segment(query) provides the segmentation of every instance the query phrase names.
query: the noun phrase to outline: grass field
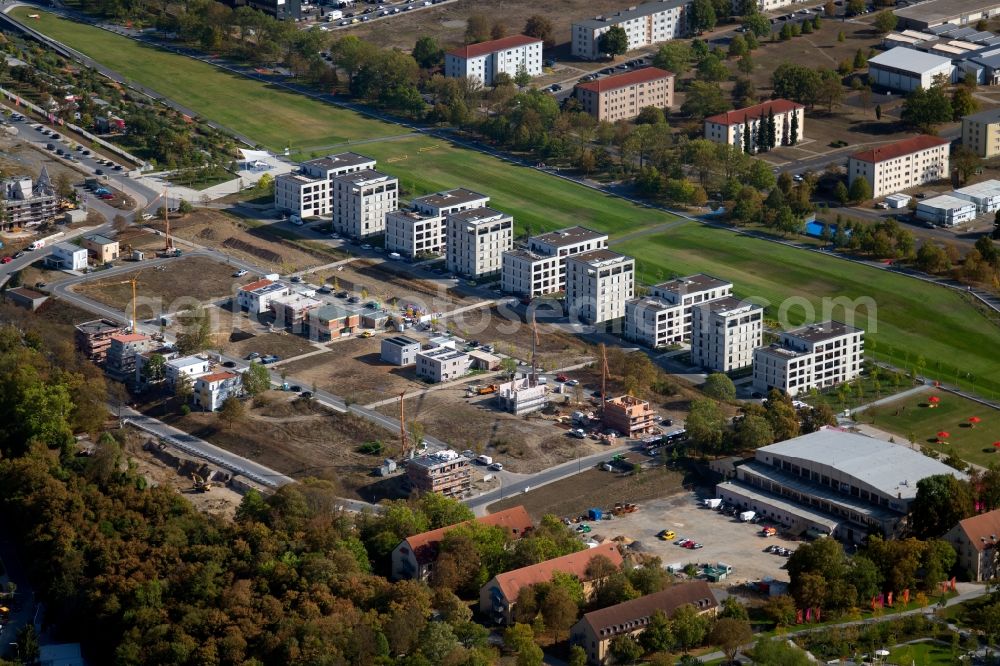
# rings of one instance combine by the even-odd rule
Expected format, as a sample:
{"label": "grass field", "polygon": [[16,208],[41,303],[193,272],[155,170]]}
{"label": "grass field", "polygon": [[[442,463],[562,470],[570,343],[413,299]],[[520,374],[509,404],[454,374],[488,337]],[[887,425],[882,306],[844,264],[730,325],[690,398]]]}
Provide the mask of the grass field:
{"label": "grass field", "polygon": [[946,666],[956,663],[956,652],[951,647],[931,642],[922,642],[893,648],[890,652],[889,663],[907,664],[914,666]]}
{"label": "grass field", "polygon": [[[774,244],[687,222],[655,235],[626,242],[613,248],[637,258],[639,279],[653,283],[680,274],[704,271],[732,281],[739,296],[766,300],[769,316],[777,318],[782,305],[788,306],[787,319],[794,324],[802,322],[807,303],[818,321],[822,315],[822,299],[844,297],[848,299],[871,298],[877,306],[877,316],[869,322],[865,309],[859,309],[856,322],[867,329],[867,348],[892,357],[903,368],[916,363],[918,354],[925,359],[924,373],[955,381],[953,367],[974,372],[980,378],[1000,376],[1000,358],[984,352],[1000,344],[1000,330],[975,312],[956,292],[942,288],[920,285],[901,275],[853,264],[831,257]],[[843,309],[837,308],[831,313],[834,318],[843,318]]]}
{"label": "grass field", "polygon": [[[272,150],[282,149],[290,143],[294,150],[307,150],[357,139],[393,135],[401,132],[397,126],[375,120],[223,71],[210,65],[148,46],[98,28],[66,20],[34,8],[20,7],[11,11],[13,17],[94,59],[132,80],[148,87],[208,118],[252,138]],[[27,14],[39,13],[40,19],[27,19]]]}
{"label": "grass field", "polygon": [[[879,428],[896,434],[907,440],[939,450],[952,447],[963,460],[985,466],[994,463],[1000,464],[1000,453],[993,446],[994,442],[1000,440],[1000,412],[954,394],[942,391],[928,392],[919,395],[898,400],[864,412],[860,417]],[[938,444],[935,437],[939,431],[948,432],[947,444]],[[940,400],[937,407],[930,408],[928,399],[935,394]],[[975,416],[982,420],[974,427],[970,427],[969,418]]]}

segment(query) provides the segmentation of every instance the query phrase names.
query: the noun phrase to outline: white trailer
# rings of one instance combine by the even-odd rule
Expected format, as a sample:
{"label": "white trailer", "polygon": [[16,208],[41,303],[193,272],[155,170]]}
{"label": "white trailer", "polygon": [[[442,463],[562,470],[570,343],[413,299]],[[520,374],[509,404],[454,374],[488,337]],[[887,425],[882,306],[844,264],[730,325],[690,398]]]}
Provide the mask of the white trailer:
{"label": "white trailer", "polygon": [[704,504],[707,508],[714,509],[718,508],[722,504],[722,499],[716,498],[711,499],[705,499]]}
{"label": "white trailer", "polygon": [[743,522],[749,522],[753,520],[756,515],[754,511],[744,511],[739,514],[739,519]]}

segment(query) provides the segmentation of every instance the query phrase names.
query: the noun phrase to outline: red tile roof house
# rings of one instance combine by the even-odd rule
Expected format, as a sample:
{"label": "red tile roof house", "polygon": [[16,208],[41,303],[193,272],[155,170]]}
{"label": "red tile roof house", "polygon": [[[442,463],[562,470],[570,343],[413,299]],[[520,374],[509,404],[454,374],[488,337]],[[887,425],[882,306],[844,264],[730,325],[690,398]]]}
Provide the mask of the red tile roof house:
{"label": "red tile roof house", "polygon": [[998,553],[997,548],[1000,543],[1000,509],[963,519],[942,538],[955,548],[958,566],[967,573],[969,580],[979,582],[993,578],[997,575],[996,564]]}
{"label": "red tile roof house", "polygon": [[463,77],[477,80],[481,85],[492,86],[498,74],[505,73],[514,79],[520,71],[524,71],[531,77],[542,75],[542,62],[543,40],[523,35],[513,35],[499,39],[465,46],[446,52],[444,73],[446,77]]}
{"label": "red tile roof house", "polygon": [[[761,118],[767,120],[772,112],[775,119],[775,147],[800,142],[804,136],[804,106],[785,99],[767,100],[760,104],[719,114],[706,118],[704,122],[704,138],[714,142],[730,144],[741,150],[745,149],[744,132],[749,128],[752,133],[751,138],[753,152],[757,152],[757,134],[760,130]],[[797,125],[793,133],[793,117],[797,120]]]}
{"label": "red tile roof house", "polygon": [[[408,579],[427,580],[432,572],[434,563],[437,559],[439,546],[446,533],[455,528],[468,523],[459,523],[453,525],[410,536],[403,540],[392,552],[392,576],[393,580]],[[482,525],[500,527],[505,529],[512,539],[519,539],[534,527],[529,515],[523,506],[516,506],[509,509],[485,516],[469,522],[476,522]]]}
{"label": "red tile roof house", "polygon": [[591,562],[595,557],[602,556],[608,558],[615,567],[622,567],[623,559],[616,545],[606,543],[598,546],[526,567],[499,574],[484,585],[480,592],[480,612],[492,618],[498,624],[511,624],[512,612],[521,588],[551,580],[554,573],[559,572],[574,575],[583,582],[585,597],[590,594],[594,581],[587,578],[587,571]]}

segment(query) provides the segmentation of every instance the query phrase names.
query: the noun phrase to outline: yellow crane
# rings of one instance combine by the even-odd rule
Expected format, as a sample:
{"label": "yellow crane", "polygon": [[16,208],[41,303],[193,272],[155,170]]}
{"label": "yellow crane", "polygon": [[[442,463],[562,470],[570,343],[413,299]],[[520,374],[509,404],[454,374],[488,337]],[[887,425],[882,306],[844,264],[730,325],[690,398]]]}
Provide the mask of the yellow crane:
{"label": "yellow crane", "polygon": [[132,304],[131,332],[135,333],[137,324],[137,298],[136,287],[141,271],[136,273],[130,278],[114,284],[131,284],[132,290]]}

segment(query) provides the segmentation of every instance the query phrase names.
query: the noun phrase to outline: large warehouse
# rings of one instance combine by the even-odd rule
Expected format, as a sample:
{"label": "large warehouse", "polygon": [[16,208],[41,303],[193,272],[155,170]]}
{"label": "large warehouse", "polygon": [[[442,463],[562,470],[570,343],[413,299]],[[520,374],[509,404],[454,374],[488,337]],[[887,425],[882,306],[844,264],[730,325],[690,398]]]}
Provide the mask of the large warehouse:
{"label": "large warehouse", "polygon": [[909,92],[919,87],[929,89],[938,75],[943,75],[949,83],[953,82],[955,68],[950,58],[898,46],[869,59],[869,81],[874,86],[901,92]]}
{"label": "large warehouse", "polygon": [[964,25],[977,22],[981,19],[986,19],[1000,14],[1000,2],[989,2],[985,0],[931,0],[895,10],[895,13],[903,27],[921,30],[945,24]]}
{"label": "large warehouse", "polygon": [[794,533],[826,534],[854,544],[860,542],[870,533],[892,536],[898,533],[916,496],[916,483],[929,476],[947,474],[964,479],[964,474],[942,463],[903,446],[832,428],[826,429],[758,449],[754,458],[736,467],[736,480],[717,484],[717,496],[745,510],[755,511],[767,521],[784,525]]}

